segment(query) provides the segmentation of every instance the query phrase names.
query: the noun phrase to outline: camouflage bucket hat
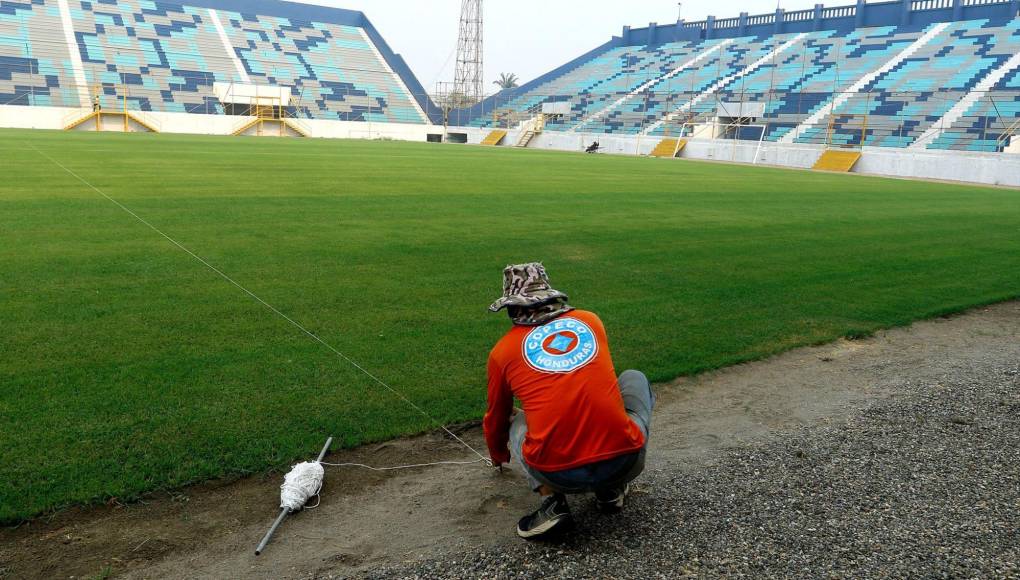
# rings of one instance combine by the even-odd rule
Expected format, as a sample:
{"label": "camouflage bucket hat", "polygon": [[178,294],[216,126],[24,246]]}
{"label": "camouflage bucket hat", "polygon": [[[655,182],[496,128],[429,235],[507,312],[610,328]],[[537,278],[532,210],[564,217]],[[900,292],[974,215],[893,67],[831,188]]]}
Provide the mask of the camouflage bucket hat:
{"label": "camouflage bucket hat", "polygon": [[489,307],[491,312],[498,312],[505,308],[514,306],[528,308],[539,306],[559,300],[566,301],[569,297],[565,294],[551,287],[544,265],[537,262],[525,264],[507,266],[504,271],[503,296]]}

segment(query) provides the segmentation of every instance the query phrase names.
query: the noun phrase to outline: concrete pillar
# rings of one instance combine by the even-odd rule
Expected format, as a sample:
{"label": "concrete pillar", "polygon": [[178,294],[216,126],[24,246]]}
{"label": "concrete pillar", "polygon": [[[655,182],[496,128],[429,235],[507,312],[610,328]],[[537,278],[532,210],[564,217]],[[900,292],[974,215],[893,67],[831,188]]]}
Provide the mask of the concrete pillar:
{"label": "concrete pillar", "polygon": [[901,6],[901,12],[900,25],[909,25],[911,20],[911,8],[912,0],[900,0]]}
{"label": "concrete pillar", "polygon": [[739,19],[738,32],[738,36],[745,36],[746,32],[748,16],[748,12],[741,12]]}
{"label": "concrete pillar", "polygon": [[814,8],[814,14],[813,31],[817,32],[817,31],[821,30],[822,22],[822,16],[824,8],[823,4],[816,4]]}
{"label": "concrete pillar", "polygon": [[963,0],[953,0],[953,20],[958,21],[963,19]]}
{"label": "concrete pillar", "polygon": [[857,0],[857,3],[855,17],[855,28],[861,28],[865,26],[866,20],[865,21],[866,4],[865,0]]}
{"label": "concrete pillar", "polygon": [[785,9],[776,9],[775,19],[774,34],[781,34],[783,31],[783,27],[785,16]]}
{"label": "concrete pillar", "polygon": [[675,26],[674,35],[674,39],[683,39],[684,27],[685,20],[681,19],[676,22]]}
{"label": "concrete pillar", "polygon": [[716,17],[714,16],[708,16],[707,21],[705,33],[705,38],[706,40],[714,38],[714,33]]}
{"label": "concrete pillar", "polygon": [[647,45],[656,45],[657,29],[657,23],[653,22],[648,25],[648,32]]}
{"label": "concrete pillar", "polygon": [[631,44],[631,26],[624,26],[621,36],[624,46],[627,46]]}

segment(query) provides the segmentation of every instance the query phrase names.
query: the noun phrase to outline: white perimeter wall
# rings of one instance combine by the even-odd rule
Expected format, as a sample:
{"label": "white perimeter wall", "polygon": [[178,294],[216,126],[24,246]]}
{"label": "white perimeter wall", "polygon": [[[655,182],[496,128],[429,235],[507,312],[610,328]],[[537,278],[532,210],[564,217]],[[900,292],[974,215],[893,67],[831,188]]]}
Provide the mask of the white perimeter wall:
{"label": "white perimeter wall", "polygon": [[[968,182],[991,185],[1020,187],[1020,155],[955,151],[923,151],[870,147],[864,149],[862,158],[853,173],[895,177]],[[825,148],[820,145],[762,143],[747,141],[704,139],[690,140],[680,157],[685,159],[745,163],[792,168],[808,169],[814,166]],[[632,155],[649,155],[661,137],[617,136],[610,135],[556,132],[549,131],[535,137],[528,148],[581,152],[595,141],[600,141],[602,153]],[[451,132],[468,133],[469,143],[478,144],[490,130],[470,128],[451,129]],[[520,136],[520,131],[511,130],[502,145],[511,147]],[[1020,143],[1009,148],[1020,153]]]}
{"label": "white perimeter wall", "polygon": [[[425,125],[386,123],[374,123],[300,119],[298,124],[311,130],[312,137],[323,138],[376,139],[388,139],[414,141],[425,141],[428,133],[442,133],[442,128]],[[145,119],[154,119],[160,123],[160,129],[164,133],[215,135],[230,135],[255,117],[158,112],[144,112],[141,116]],[[0,127],[30,129],[62,129],[75,118],[89,114],[92,109],[54,107],[0,106]],[[113,114],[117,109],[106,109]]]}
{"label": "white perimeter wall", "polygon": [[[1020,187],[1020,140],[1016,140],[1005,154],[946,151],[921,151],[886,148],[867,148],[854,173],[885,176],[971,182],[982,184]],[[793,168],[811,168],[821,155],[823,146],[784,144],[712,139],[695,139],[690,141],[681,156],[687,159],[757,164]],[[310,130],[313,138],[366,139],[385,139],[424,142],[429,134],[444,134],[444,127],[432,125],[350,122],[322,120],[300,120],[301,125]],[[620,136],[549,131],[536,136],[528,148],[580,152],[594,141],[600,141],[603,153],[627,155],[648,155],[659,141],[657,137]],[[164,133],[230,135],[251,117],[152,112],[144,115],[158,120]],[[88,114],[89,110],[51,107],[0,106],[0,127],[34,129],[62,129],[76,113]],[[490,131],[486,129],[450,127],[447,132],[467,134],[469,144],[479,144]],[[510,131],[502,146],[512,146],[520,136],[520,131]]]}

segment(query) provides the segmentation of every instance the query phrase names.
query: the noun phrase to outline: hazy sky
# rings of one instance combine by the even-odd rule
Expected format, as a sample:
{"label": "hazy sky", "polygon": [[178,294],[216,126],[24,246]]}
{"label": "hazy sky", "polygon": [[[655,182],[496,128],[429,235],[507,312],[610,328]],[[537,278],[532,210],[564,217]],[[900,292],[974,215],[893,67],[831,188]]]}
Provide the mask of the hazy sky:
{"label": "hazy sky", "polygon": [[[485,63],[488,90],[494,91],[496,87],[490,83],[502,72],[514,72],[525,82],[553,69],[619,35],[623,26],[642,27],[651,22],[674,24],[681,10],[675,0],[486,0],[485,5],[486,28]],[[302,2],[364,11],[395,51],[403,56],[426,89],[433,91],[436,81],[453,81],[460,0],[296,0]],[[770,13],[776,9],[777,0],[744,0],[740,2],[717,0],[685,0],[682,4],[682,15],[687,21],[701,20],[708,16],[733,17],[744,11],[754,14]],[[817,0],[781,0],[780,4],[786,11],[813,8]],[[849,5],[854,0],[830,1],[829,6]]]}

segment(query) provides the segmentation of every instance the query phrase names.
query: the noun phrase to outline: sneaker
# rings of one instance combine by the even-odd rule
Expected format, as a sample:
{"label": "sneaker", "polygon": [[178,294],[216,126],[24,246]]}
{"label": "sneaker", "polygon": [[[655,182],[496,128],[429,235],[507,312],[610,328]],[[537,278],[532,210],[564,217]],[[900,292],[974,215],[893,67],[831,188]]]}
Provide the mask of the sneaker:
{"label": "sneaker", "polygon": [[565,496],[561,494],[555,494],[545,498],[540,508],[536,511],[522,518],[518,524],[517,533],[519,537],[526,539],[533,539],[567,529],[572,523],[572,516]]}
{"label": "sneaker", "polygon": [[613,489],[599,492],[596,492],[596,504],[599,511],[604,514],[615,514],[620,512],[624,508],[627,495],[629,494],[629,483],[622,488]]}

